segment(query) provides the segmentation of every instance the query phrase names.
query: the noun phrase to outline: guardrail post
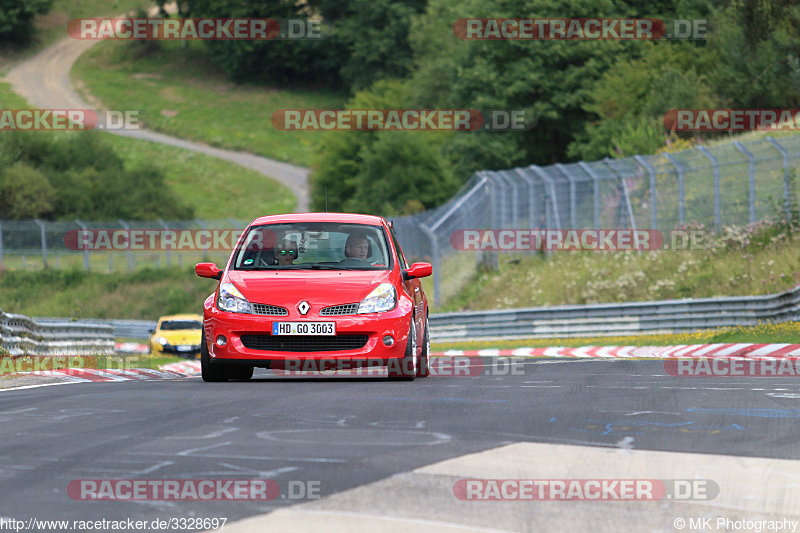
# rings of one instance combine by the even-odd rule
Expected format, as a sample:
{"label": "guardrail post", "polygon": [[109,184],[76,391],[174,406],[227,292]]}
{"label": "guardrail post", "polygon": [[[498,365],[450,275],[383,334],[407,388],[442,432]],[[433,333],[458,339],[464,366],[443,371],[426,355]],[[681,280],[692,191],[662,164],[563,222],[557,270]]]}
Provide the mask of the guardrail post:
{"label": "guardrail post", "polygon": [[[497,226],[493,229],[504,229],[512,225],[512,209],[509,209],[509,203],[513,203],[513,185],[509,189],[509,181],[504,174],[504,171],[497,171],[492,174],[498,179],[499,190],[500,194],[495,194],[495,200],[499,202],[498,211],[498,216],[496,220]],[[507,193],[512,192],[512,194]]]}
{"label": "guardrail post", "polygon": [[[80,239],[79,241],[83,242],[83,263],[85,271],[90,272],[90,266],[88,245],[85,243],[85,239]],[[76,224],[85,232],[89,231],[87,225],[79,219],[76,219]]]}
{"label": "guardrail post", "polygon": [[783,159],[784,181],[784,188],[783,192],[784,202],[784,207],[787,221],[791,220],[790,184],[789,181],[789,155],[786,149],[781,145],[780,145],[772,136],[765,137],[781,155]]}
{"label": "guardrail post", "polygon": [[698,146],[697,149],[707,157],[712,163],[714,170],[713,169],[714,177],[714,216],[715,230],[719,231],[721,227],[720,187],[719,182],[720,179],[719,170],[719,161],[708,149],[702,146]]}
{"label": "guardrail post", "polygon": [[733,145],[747,157],[749,164],[749,218],[751,223],[756,222],[756,199],[755,176],[755,160],[753,154],[746,149],[739,141],[734,141]]}
{"label": "guardrail post", "polygon": [[[555,229],[561,229],[560,215],[559,211],[557,194],[552,180],[543,170],[542,168],[536,165],[530,165],[528,168],[538,175],[542,180],[549,192],[550,201],[555,220]],[[546,223],[547,229],[550,229],[550,225]]]}
{"label": "guardrail post", "polygon": [[440,276],[439,267],[440,265],[438,243],[436,236],[432,230],[420,222],[418,225],[421,230],[429,239],[431,243],[431,247],[433,270],[433,276],[434,292],[432,305],[436,305],[440,300],[441,295],[440,292]]}
{"label": "guardrail post", "polygon": [[130,226],[122,219],[118,219],[118,221],[122,227],[126,230],[127,234],[127,241],[128,245],[126,251],[127,265],[127,269],[128,273],[131,273],[133,269],[133,261],[130,243],[131,236],[130,233]]}
{"label": "guardrail post", "polygon": [[648,171],[650,179],[649,185],[650,189],[651,217],[651,229],[657,229],[657,210],[656,201],[657,197],[656,190],[656,174],[655,170],[643,156],[639,155],[636,155],[632,157],[643,167]]}
{"label": "guardrail post", "polygon": [[586,162],[582,161],[578,162],[578,164],[583,171],[590,176],[593,182],[593,219],[594,229],[599,229],[599,213],[600,209],[599,205],[600,203],[599,176],[590,168]]}
{"label": "guardrail post", "polygon": [[34,222],[39,226],[40,230],[42,253],[43,262],[43,266],[46,270],[48,267],[48,259],[46,237],[46,227],[44,222],[39,219],[34,219]]}
{"label": "guardrail post", "polygon": [[577,222],[577,198],[576,183],[569,172],[568,173],[560,163],[556,163],[555,166],[567,179],[569,184],[570,208],[570,225],[572,229],[576,229],[578,225]]}
{"label": "guardrail post", "polygon": [[679,222],[682,226],[685,220],[685,207],[684,200],[685,202],[684,191],[684,169],[672,155],[668,153],[664,153],[665,157],[671,162],[678,172],[678,196],[679,218]]}
{"label": "guardrail post", "polygon": [[604,162],[612,172],[612,173],[618,177],[622,193],[623,199],[627,207],[627,211],[630,225],[630,228],[635,231],[637,228],[635,219],[625,178],[613,165],[614,161],[607,157]]}
{"label": "guardrail post", "polygon": [[532,178],[526,173],[524,169],[516,168],[513,170],[526,182],[528,190],[528,227],[531,229],[537,228],[536,224],[538,223],[536,213],[535,190],[534,191],[535,184]]}
{"label": "guardrail post", "polygon": [[[502,228],[502,222],[497,222],[502,219],[502,215],[501,210],[498,205],[497,183],[494,178],[495,172],[488,173],[487,187],[489,187],[490,209],[490,229],[494,230]],[[498,252],[494,251],[480,251],[481,264],[489,266],[496,270],[499,266]],[[486,260],[487,255],[492,263]]]}

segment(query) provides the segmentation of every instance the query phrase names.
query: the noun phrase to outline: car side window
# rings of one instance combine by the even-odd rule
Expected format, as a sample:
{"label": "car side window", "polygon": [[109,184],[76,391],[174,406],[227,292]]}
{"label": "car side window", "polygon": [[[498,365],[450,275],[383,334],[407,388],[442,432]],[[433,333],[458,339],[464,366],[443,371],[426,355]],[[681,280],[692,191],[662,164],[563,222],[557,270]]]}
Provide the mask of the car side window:
{"label": "car side window", "polygon": [[408,268],[408,266],[403,253],[396,236],[393,230],[390,228],[390,233],[392,241],[397,252],[398,258],[400,265],[400,267],[404,270]]}

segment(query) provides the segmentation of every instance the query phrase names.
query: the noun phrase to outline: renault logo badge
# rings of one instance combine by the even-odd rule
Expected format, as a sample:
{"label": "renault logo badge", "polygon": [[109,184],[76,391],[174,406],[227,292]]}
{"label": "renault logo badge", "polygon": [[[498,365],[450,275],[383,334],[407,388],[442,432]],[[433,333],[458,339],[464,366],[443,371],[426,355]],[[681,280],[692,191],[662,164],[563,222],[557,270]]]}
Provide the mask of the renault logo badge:
{"label": "renault logo badge", "polygon": [[297,308],[301,315],[306,315],[310,309],[310,303],[309,305],[307,301],[301,301],[297,306]]}

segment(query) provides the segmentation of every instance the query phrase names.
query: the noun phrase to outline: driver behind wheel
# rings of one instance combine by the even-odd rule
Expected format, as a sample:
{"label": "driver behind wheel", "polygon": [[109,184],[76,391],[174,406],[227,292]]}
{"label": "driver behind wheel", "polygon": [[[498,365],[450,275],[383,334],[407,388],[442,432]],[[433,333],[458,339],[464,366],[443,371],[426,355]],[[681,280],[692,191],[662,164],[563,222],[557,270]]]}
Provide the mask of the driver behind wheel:
{"label": "driver behind wheel", "polygon": [[298,246],[293,240],[285,239],[276,245],[275,250],[275,255],[278,265],[292,265],[294,260],[298,257]]}

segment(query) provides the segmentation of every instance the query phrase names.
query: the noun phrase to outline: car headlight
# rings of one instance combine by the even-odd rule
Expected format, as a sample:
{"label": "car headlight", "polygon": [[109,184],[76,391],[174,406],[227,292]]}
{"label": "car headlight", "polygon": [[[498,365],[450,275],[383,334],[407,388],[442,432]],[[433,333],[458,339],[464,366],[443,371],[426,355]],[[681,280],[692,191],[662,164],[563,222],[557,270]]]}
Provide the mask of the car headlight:
{"label": "car headlight", "polygon": [[365,298],[359,303],[358,313],[371,313],[388,311],[394,309],[397,303],[397,296],[396,291],[393,285],[389,283],[382,283],[377,287]]}
{"label": "car headlight", "polygon": [[220,310],[235,313],[251,313],[251,307],[250,303],[232,283],[225,283],[220,286],[217,304]]}
{"label": "car headlight", "polygon": [[162,347],[165,347],[169,345],[169,344],[168,340],[164,337],[157,337],[156,340]]}

